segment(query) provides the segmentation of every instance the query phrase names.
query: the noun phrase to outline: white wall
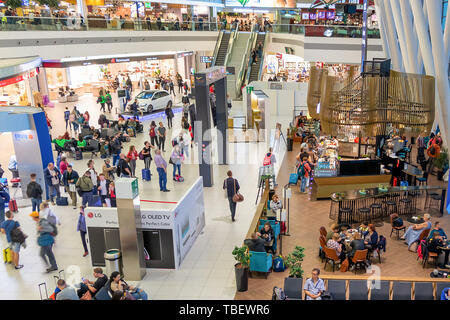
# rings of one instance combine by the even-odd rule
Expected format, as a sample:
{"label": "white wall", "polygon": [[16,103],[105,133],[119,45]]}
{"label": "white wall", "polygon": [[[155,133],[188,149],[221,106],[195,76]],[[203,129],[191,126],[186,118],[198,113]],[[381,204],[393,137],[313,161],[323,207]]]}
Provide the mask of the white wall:
{"label": "white wall", "polygon": [[37,55],[45,59],[59,59],[69,57],[79,57],[103,55],[171,51],[214,51],[218,32],[164,31],[61,31],[56,32],[48,31],[28,31],[26,32],[0,32],[0,58],[16,57]]}

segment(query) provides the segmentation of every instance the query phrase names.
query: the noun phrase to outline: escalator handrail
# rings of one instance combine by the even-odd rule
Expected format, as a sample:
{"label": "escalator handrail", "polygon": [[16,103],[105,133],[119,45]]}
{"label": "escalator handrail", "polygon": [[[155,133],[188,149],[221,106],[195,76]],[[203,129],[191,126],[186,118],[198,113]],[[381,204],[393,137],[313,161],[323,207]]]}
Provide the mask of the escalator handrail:
{"label": "escalator handrail", "polygon": [[235,88],[236,92],[236,96],[239,97],[241,93],[240,89],[242,85],[244,74],[246,64],[248,67],[248,64],[250,56],[251,49],[253,48],[253,42],[256,41],[256,32],[252,31],[251,35],[247,41],[246,50],[244,57],[241,61],[240,69],[238,77],[236,79],[236,84]]}
{"label": "escalator handrail", "polygon": [[264,55],[268,41],[268,35],[266,32],[265,34],[263,46],[263,50],[260,64],[260,68],[258,72],[258,77],[257,81],[260,81],[261,79],[262,74],[263,70],[265,54]]}
{"label": "escalator handrail", "polygon": [[231,34],[228,46],[227,53],[225,57],[224,64],[225,68],[228,65],[232,50],[233,50],[233,46],[234,42],[237,37],[239,27],[239,23],[237,23],[236,29],[233,31],[231,31]]}
{"label": "escalator handrail", "polygon": [[217,39],[216,44],[213,55],[214,59],[212,64],[210,65],[214,67],[216,62],[216,61],[220,46],[223,36],[224,32],[225,31],[221,30],[218,35]]}
{"label": "escalator handrail", "polygon": [[[247,69],[247,73],[245,81],[245,85],[248,85],[249,83],[250,76],[251,72],[252,66],[250,63],[251,55],[249,55],[246,60],[247,60],[247,64],[248,68]],[[255,34],[256,34],[252,48],[255,48],[258,35],[259,35],[259,32],[256,31]]]}

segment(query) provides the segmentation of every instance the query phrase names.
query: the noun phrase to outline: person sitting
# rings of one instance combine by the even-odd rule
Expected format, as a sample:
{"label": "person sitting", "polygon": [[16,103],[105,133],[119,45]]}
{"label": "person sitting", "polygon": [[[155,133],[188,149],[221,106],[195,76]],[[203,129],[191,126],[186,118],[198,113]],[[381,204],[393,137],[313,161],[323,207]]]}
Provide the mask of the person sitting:
{"label": "person sitting", "polygon": [[351,250],[347,255],[350,264],[352,264],[352,259],[354,256],[356,251],[359,250],[363,250],[365,249],[365,245],[363,240],[361,239],[361,235],[357,232],[355,233],[354,233],[352,237],[352,241],[350,243]]}
{"label": "person sitting", "polygon": [[374,225],[373,224],[369,224],[368,227],[368,231],[364,233],[363,234],[364,241],[365,247],[366,248],[371,252],[376,249],[376,247],[378,243],[378,234]]}
{"label": "person sitting", "polygon": [[83,281],[80,285],[80,289],[77,292],[78,297],[82,297],[86,292],[90,291],[91,296],[94,297],[97,292],[106,284],[108,280],[107,276],[103,274],[103,269],[98,267],[93,269],[93,275],[96,280],[97,281],[93,282],[87,279],[83,279]]}
{"label": "person sitting", "polygon": [[438,221],[436,221],[432,230],[431,229],[428,237],[427,240],[428,241],[434,238],[434,234],[438,234],[439,235],[443,238],[447,238],[447,237],[444,231],[440,226],[440,222]]}
{"label": "person sitting", "polygon": [[255,233],[265,241],[265,246],[266,252],[270,252],[274,253],[273,246],[275,235],[274,236],[274,231],[270,223],[271,222],[266,222],[259,232]]}
{"label": "person sitting", "polygon": [[331,239],[327,241],[327,242],[326,246],[330,249],[336,250],[335,251],[341,262],[341,263],[345,260],[346,256],[341,243],[340,244],[341,239],[340,235],[338,233],[334,233]]}
{"label": "person sitting", "polygon": [[86,146],[87,143],[86,142],[81,135],[81,133],[78,138],[77,144],[77,148],[83,150]]}
{"label": "person sitting", "polygon": [[325,290],[324,282],[323,280],[319,278],[320,273],[320,269],[316,268],[315,267],[312,271],[312,276],[306,280],[304,288],[305,296],[306,300],[322,300],[321,296],[322,294]]}
{"label": "person sitting", "polygon": [[[429,252],[437,253],[438,255],[444,252],[444,250],[440,249],[440,248],[444,246],[443,235],[442,237],[439,233],[435,232],[434,234],[433,232],[433,238],[429,239],[427,242],[427,248]],[[449,250],[445,250],[445,258],[444,262],[445,268],[450,268],[448,260],[450,252]]]}
{"label": "person sitting", "polygon": [[249,251],[258,252],[266,252],[265,243],[266,243],[265,240],[262,239],[258,237],[257,233],[252,233],[251,235],[251,239],[248,239],[244,240],[244,244],[249,248]]}
{"label": "person sitting", "polygon": [[130,118],[127,122],[127,128],[131,128],[133,132],[133,135],[136,136],[137,130],[137,126],[136,121],[132,118]]}
{"label": "person sitting", "polygon": [[270,202],[270,210],[272,211],[272,215],[276,217],[277,216],[277,212],[281,211],[282,207],[283,207],[281,202],[277,194],[274,194],[271,201]]}
{"label": "person sitting", "polygon": [[64,279],[59,279],[57,282],[57,286],[60,291],[56,294],[56,300],[79,300],[79,298],[74,288],[67,286],[67,285]]}
{"label": "person sitting", "polygon": [[368,231],[368,222],[362,222],[358,229],[358,232],[362,234],[363,234]]}
{"label": "person sitting", "polygon": [[127,127],[126,126],[126,120],[121,116],[119,116],[118,125],[119,132],[120,131],[125,131]]}
{"label": "person sitting", "polygon": [[415,225],[409,227],[405,233],[401,238],[401,240],[405,240],[409,247],[415,242],[419,240],[420,235],[422,231],[427,229],[431,229],[431,218],[430,214],[426,213],[428,214],[424,214],[424,222],[420,224],[413,224]]}
{"label": "person sitting", "polygon": [[339,226],[336,224],[332,224],[330,231],[328,231],[326,238],[327,243],[332,237],[334,235],[332,234],[339,233]]}
{"label": "person sitting", "polygon": [[146,292],[142,289],[132,286],[128,285],[121,277],[120,273],[116,271],[115,271],[111,274],[110,279],[110,288],[109,288],[112,294],[116,291],[120,290],[121,291],[126,292],[127,296],[129,294],[136,300],[148,300],[148,296]]}

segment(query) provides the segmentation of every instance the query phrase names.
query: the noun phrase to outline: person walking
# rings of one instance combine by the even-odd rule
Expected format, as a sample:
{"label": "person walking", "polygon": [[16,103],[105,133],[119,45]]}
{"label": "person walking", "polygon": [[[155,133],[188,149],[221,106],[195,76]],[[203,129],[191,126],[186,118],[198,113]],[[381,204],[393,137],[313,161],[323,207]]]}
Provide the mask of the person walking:
{"label": "person walking", "polygon": [[106,91],[105,100],[106,103],[108,108],[108,112],[111,113],[112,107],[113,109],[112,97],[109,91]]}
{"label": "person walking", "polygon": [[176,77],[177,84],[178,88],[178,93],[181,94],[182,94],[183,86],[183,80],[181,75],[177,72]]}
{"label": "person walking", "polygon": [[174,89],[174,84],[172,80],[170,80],[169,85],[169,93],[174,95],[175,98],[176,96]]}
{"label": "person walking", "polygon": [[79,190],[79,194],[82,198],[82,204],[84,207],[87,203],[89,198],[92,194],[94,186],[93,185],[91,178],[91,173],[88,169],[84,174],[76,183],[77,190]]}
{"label": "person walking", "polygon": [[97,190],[98,180],[98,175],[95,169],[94,164],[95,166],[94,160],[90,159],[87,164],[88,170],[90,172],[90,176],[93,186],[93,190],[92,188],[93,193],[91,194],[96,195],[98,194]]}
{"label": "person walking", "polygon": [[228,178],[224,179],[223,189],[228,191],[227,192],[227,197],[229,202],[229,206],[231,214],[232,221],[235,222],[235,218],[236,210],[237,203],[233,201],[233,198],[236,193],[240,190],[240,186],[237,179],[232,178],[232,172],[230,169],[227,173]]}
{"label": "person walking", "polygon": [[138,154],[134,145],[132,145],[131,147],[130,145],[129,151],[127,155],[128,162],[131,170],[131,177],[135,178],[136,165],[136,161],[138,158]]}
{"label": "person walking", "polygon": [[150,127],[149,134],[151,141],[151,145],[156,146],[159,148],[159,141],[156,130],[157,130],[157,126],[155,122],[156,121],[152,121]]}
{"label": "person walking", "polygon": [[70,131],[71,130],[70,117],[70,112],[68,108],[69,107],[66,107],[64,113],[65,127],[66,131],[67,131],[68,126]]}
{"label": "person walking", "polygon": [[56,226],[57,224],[60,225],[61,225],[61,223],[59,219],[55,213],[49,206],[48,202],[46,201],[44,201],[40,206],[40,210],[39,214],[41,218],[43,218],[47,219],[47,221]]}
{"label": "person walking", "polygon": [[39,213],[39,207],[42,202],[42,197],[43,191],[41,185],[36,182],[36,179],[37,175],[33,173],[30,176],[31,181],[27,186],[26,195],[31,199],[32,207],[32,211],[38,211]]}
{"label": "person walking", "polygon": [[117,172],[120,177],[131,177],[132,175],[131,169],[129,165],[126,157],[125,154],[121,153],[119,162],[117,166]]}
{"label": "person walking", "polygon": [[63,175],[65,171],[66,171],[69,164],[66,157],[64,156],[60,158],[62,159],[61,160],[58,165],[59,165],[59,169],[61,174]]}
{"label": "person walking", "polygon": [[156,150],[155,155],[154,161],[157,168],[157,170],[159,177],[159,181],[160,191],[164,192],[168,192],[171,191],[166,188],[167,180],[167,163],[163,158],[161,155],[161,150]]}
{"label": "person walking", "polygon": [[134,117],[139,120],[139,108],[137,99],[135,99],[133,103],[130,105],[130,109],[132,112]]}
{"label": "person walking", "polygon": [[99,96],[96,102],[99,103],[100,103],[101,107],[100,110],[101,112],[105,112],[105,109],[106,99],[104,95],[99,95]]}
{"label": "person walking", "polygon": [[173,180],[176,181],[177,181],[176,176],[176,172],[178,169],[178,176],[181,177],[181,166],[183,158],[183,156],[181,152],[180,146],[178,144],[174,146],[174,147],[171,155],[170,162],[173,166]]}
{"label": "person walking", "polygon": [[54,198],[54,193],[56,192],[57,199],[61,197],[60,192],[60,184],[61,174],[59,170],[55,167],[53,163],[49,163],[44,171],[44,175],[45,181],[49,189],[49,191],[47,195],[47,200],[51,200],[52,205],[55,205]]}
{"label": "person walking", "polygon": [[[1,230],[6,236],[8,244],[11,251],[11,258],[16,270],[23,268],[23,265],[19,264],[19,260],[20,256],[19,254],[21,245],[25,242],[24,238],[26,238],[20,228],[20,223],[14,220],[14,215],[11,211],[7,211],[6,216],[7,220],[3,222],[0,226]],[[22,239],[14,239],[16,232],[14,234],[10,233],[15,229],[17,229],[21,232]]]}
{"label": "person walking", "polygon": [[165,109],[165,113],[167,117],[168,124],[168,128],[171,129],[172,127],[172,120],[174,116],[173,112],[171,108],[171,106],[167,105]]}
{"label": "person walking", "polygon": [[[51,265],[46,270],[48,274],[53,271],[57,271],[58,269],[55,257],[53,252],[52,247],[54,243],[54,235],[56,232],[56,228],[48,220],[44,218],[40,218],[38,212],[34,211],[30,215],[37,225],[37,241],[40,248],[40,255],[46,265]],[[48,256],[48,261],[46,260]]]}
{"label": "person walking", "polygon": [[148,30],[152,30],[151,24],[151,20],[150,16],[147,15],[146,19],[144,20],[146,20],[147,28]]}
{"label": "person walking", "polygon": [[301,162],[298,164],[297,169],[298,176],[301,180],[300,191],[301,193],[305,193],[306,184],[310,173],[311,169],[307,160],[308,158],[305,156],[303,156]]}
{"label": "person walking", "polygon": [[80,212],[77,224],[77,232],[80,232],[80,234],[84,251],[83,257],[85,257],[89,254],[86,242],[86,237],[87,231],[85,218],[84,209],[85,208],[84,206],[80,206]]}
{"label": "person walking", "polygon": [[190,101],[187,95],[188,94],[184,94],[182,98],[183,110],[183,117],[186,119],[188,119],[189,115],[189,111]]}
{"label": "person walking", "polygon": [[162,152],[165,152],[165,145],[166,133],[166,129],[161,121],[160,123],[159,121],[159,126],[157,130],[157,132],[159,140],[159,150],[162,150]]}
{"label": "person walking", "polygon": [[77,199],[76,184],[79,178],[79,173],[78,175],[77,171],[73,170],[72,165],[69,164],[66,171],[64,172],[62,180],[66,191],[69,195],[72,201],[73,210],[77,208]]}

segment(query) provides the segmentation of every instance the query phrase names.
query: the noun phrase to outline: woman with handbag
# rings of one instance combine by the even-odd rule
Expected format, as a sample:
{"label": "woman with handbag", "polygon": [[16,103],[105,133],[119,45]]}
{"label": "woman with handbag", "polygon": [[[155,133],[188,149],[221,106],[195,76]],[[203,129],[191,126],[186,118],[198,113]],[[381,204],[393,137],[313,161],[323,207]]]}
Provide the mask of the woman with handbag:
{"label": "woman with handbag", "polygon": [[125,300],[148,300],[148,296],[146,292],[144,290],[137,287],[129,286],[121,277],[120,273],[116,271],[113,271],[110,277],[110,284],[111,282],[110,288],[109,288],[112,294],[115,292],[119,290],[124,292],[126,296]]}
{"label": "woman with handbag", "polygon": [[228,171],[227,173],[228,179],[227,177],[224,181],[223,188],[227,190],[227,198],[228,198],[232,221],[235,222],[235,218],[236,208],[237,202],[241,202],[244,200],[243,196],[239,193],[240,187],[238,181],[232,177],[232,171]]}

